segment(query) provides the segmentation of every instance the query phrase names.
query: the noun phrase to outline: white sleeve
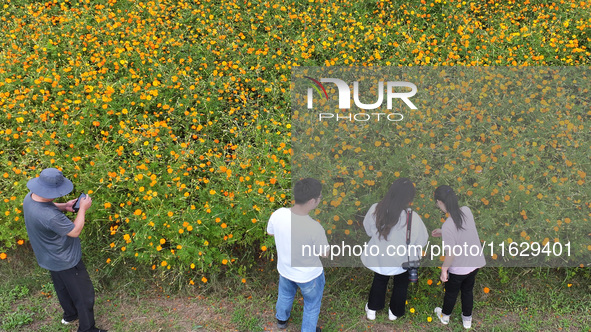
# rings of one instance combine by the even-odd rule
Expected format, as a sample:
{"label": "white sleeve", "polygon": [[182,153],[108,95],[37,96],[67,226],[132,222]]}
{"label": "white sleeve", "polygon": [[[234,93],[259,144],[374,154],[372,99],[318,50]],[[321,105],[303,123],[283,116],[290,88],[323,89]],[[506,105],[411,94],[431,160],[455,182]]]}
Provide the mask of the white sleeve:
{"label": "white sleeve", "polygon": [[370,207],[364,218],[363,224],[367,235],[371,237],[375,236],[377,233],[376,220],[374,215],[377,204],[375,204]]}
{"label": "white sleeve", "polygon": [[275,211],[270,217],[267,226],[267,233],[270,234],[275,234],[274,231],[274,221]]}

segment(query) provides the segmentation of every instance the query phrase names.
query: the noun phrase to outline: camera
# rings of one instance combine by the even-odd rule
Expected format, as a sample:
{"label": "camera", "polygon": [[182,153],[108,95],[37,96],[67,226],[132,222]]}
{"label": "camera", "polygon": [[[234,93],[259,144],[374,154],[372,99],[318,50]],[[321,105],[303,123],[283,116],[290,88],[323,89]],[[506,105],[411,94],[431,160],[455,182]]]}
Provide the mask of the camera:
{"label": "camera", "polygon": [[418,280],[418,269],[420,266],[420,261],[416,260],[412,261],[402,262],[402,268],[408,271],[409,275],[409,281],[412,283],[416,283]]}

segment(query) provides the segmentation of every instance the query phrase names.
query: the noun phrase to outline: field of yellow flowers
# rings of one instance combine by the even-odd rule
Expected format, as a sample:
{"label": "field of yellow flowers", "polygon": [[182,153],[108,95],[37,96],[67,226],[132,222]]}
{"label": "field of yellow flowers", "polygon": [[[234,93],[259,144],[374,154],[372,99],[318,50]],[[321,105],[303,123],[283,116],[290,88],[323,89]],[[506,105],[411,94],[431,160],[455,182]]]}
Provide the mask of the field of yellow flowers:
{"label": "field of yellow flowers", "polygon": [[[586,66],[591,62],[591,1],[503,1],[471,2],[454,0],[412,1],[248,1],[222,2],[212,1],[56,0],[50,1],[6,0],[0,7],[0,130],[1,196],[0,259],[8,259],[10,248],[27,240],[20,203],[27,192],[26,182],[47,167],[59,167],[76,184],[71,199],[83,190],[94,198],[85,235],[89,251],[107,266],[121,263],[186,274],[191,283],[207,282],[207,274],[228,268],[241,274],[259,257],[272,258],[272,239],[266,236],[265,223],[272,210],[290,203],[291,169],[291,124],[290,83],[292,69],[298,66]],[[575,155],[559,160],[560,168],[543,170],[550,186],[562,186],[578,220],[552,216],[551,227],[572,222],[589,222],[589,110],[570,119],[564,110],[565,119],[537,124],[541,130],[557,132],[548,142],[524,141],[521,145],[493,147],[494,151],[465,151],[488,166],[502,161],[523,164],[546,158],[541,149],[574,136]],[[544,185],[519,178],[509,194],[503,186],[473,187],[471,201],[484,205],[512,204],[519,195],[543,195],[538,204],[551,204],[555,197],[544,197]],[[447,119],[445,125],[476,139],[482,130],[510,135],[519,132],[524,124],[476,127],[478,114]],[[415,119],[407,133],[413,141],[414,129],[440,125],[427,116]],[[537,218],[536,209],[522,209],[522,219]],[[452,136],[441,142],[451,150],[459,140]],[[436,166],[422,163],[421,173]]]}

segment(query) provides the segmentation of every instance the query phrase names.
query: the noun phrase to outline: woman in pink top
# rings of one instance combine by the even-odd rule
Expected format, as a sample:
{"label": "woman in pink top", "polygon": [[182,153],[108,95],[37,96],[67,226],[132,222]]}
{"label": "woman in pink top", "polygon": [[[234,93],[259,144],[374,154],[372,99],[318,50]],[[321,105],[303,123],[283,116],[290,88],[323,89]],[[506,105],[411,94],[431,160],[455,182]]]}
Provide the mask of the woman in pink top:
{"label": "woman in pink top", "polygon": [[445,291],[443,308],[435,307],[435,313],[443,324],[448,324],[458,295],[461,290],[462,314],[462,320],[465,328],[471,328],[473,301],[473,289],[475,282],[475,278],[479,268],[483,267],[486,263],[482,251],[482,247],[471,210],[466,206],[459,207],[457,196],[451,187],[444,185],[435,190],[434,197],[437,207],[445,213],[449,214],[441,229],[434,229],[431,235],[437,237],[442,236],[442,245],[444,249],[445,255],[440,278],[445,284]]}

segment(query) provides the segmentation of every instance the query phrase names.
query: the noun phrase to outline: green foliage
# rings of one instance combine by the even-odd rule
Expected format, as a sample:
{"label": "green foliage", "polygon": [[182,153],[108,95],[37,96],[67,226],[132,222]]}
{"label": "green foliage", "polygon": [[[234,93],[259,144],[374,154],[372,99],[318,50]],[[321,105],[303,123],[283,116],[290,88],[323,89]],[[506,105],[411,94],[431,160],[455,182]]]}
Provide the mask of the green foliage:
{"label": "green foliage", "polygon": [[2,323],[0,327],[1,328],[7,331],[13,330],[19,328],[32,322],[33,320],[32,313],[28,312],[23,312],[23,308],[19,306],[17,311],[8,314],[4,316]]}
{"label": "green foliage", "polygon": [[252,331],[263,330],[261,322],[259,318],[250,314],[249,310],[241,306],[233,310],[231,321],[236,327],[240,331]]}
{"label": "green foliage", "polygon": [[15,301],[25,298],[29,295],[29,290],[27,287],[18,285],[13,288],[7,288],[0,289],[0,329],[7,331],[10,331],[28,324],[33,321],[33,315],[27,307],[21,305],[17,306],[16,310],[12,311],[10,310]]}
{"label": "green foliage", "polygon": [[507,269],[503,267],[499,267],[497,271],[498,271],[498,276],[500,280],[501,283],[504,284],[508,282],[509,280]]}

